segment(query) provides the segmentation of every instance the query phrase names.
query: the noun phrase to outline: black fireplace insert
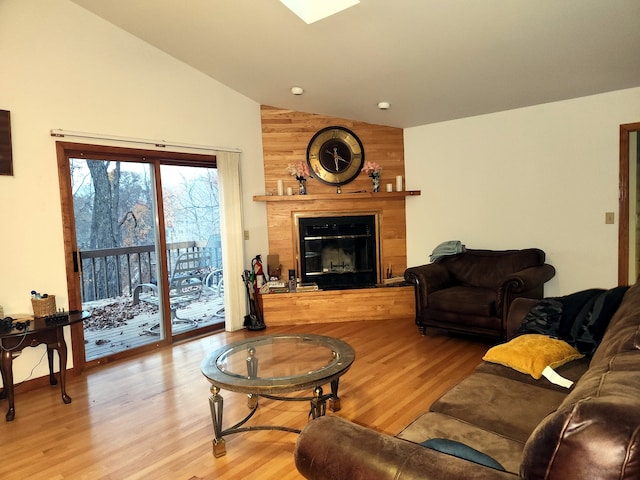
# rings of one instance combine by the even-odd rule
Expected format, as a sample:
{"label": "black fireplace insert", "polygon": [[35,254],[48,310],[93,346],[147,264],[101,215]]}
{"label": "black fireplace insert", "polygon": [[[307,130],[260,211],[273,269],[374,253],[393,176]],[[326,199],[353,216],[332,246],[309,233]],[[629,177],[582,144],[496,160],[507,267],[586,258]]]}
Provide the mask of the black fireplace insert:
{"label": "black fireplace insert", "polygon": [[300,250],[300,281],[304,283],[315,283],[322,290],[362,288],[376,286],[377,280],[376,215],[359,215],[357,216],[303,217],[298,219]]}

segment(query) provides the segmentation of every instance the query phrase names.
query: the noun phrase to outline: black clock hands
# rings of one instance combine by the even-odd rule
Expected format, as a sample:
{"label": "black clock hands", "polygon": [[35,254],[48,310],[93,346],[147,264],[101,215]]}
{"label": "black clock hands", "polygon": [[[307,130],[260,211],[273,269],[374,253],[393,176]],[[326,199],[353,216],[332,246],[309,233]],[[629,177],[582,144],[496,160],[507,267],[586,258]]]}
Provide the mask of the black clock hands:
{"label": "black clock hands", "polygon": [[326,150],[326,153],[331,154],[335,164],[335,171],[338,172],[340,167],[339,163],[342,162],[348,164],[349,162],[340,156],[337,151],[337,147],[333,146],[333,152],[329,151],[331,150]]}

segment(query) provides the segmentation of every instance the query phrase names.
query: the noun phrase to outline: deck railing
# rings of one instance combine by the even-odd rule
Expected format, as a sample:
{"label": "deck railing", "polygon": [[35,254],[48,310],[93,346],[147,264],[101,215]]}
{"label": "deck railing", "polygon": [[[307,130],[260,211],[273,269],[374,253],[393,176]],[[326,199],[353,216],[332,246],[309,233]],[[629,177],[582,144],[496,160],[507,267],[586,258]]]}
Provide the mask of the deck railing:
{"label": "deck railing", "polygon": [[[81,278],[82,298],[84,302],[123,296],[130,296],[134,288],[141,283],[150,283],[157,282],[157,258],[154,244],[142,246],[113,248],[81,251],[80,256],[82,271]],[[178,256],[183,253],[211,249],[212,268],[221,268],[221,251],[218,245],[212,247],[211,242],[197,241],[167,244],[167,265],[171,268]]]}

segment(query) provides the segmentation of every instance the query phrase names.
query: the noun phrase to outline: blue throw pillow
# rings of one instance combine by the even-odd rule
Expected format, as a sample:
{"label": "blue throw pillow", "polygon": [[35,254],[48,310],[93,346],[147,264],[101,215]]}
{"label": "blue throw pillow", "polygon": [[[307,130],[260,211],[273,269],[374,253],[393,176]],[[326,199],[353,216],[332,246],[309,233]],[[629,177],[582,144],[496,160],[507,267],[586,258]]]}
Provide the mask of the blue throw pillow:
{"label": "blue throw pillow", "polygon": [[504,467],[498,462],[491,457],[475,449],[457,441],[441,438],[434,438],[422,442],[421,445],[434,450],[460,458],[495,469],[505,471]]}

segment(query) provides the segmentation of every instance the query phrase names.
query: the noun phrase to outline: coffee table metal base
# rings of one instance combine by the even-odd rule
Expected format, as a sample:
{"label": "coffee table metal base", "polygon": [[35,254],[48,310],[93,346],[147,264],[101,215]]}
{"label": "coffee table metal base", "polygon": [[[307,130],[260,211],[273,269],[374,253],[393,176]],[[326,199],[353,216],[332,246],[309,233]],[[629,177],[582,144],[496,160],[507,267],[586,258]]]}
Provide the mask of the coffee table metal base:
{"label": "coffee table metal base", "polygon": [[[338,395],[339,379],[350,367],[355,358],[355,351],[344,341],[334,338],[310,334],[283,334],[247,339],[224,346],[210,353],[201,364],[202,372],[211,384],[209,402],[214,433],[213,443],[213,453],[216,458],[226,454],[225,436],[237,433],[261,430],[277,430],[294,433],[300,433],[299,429],[274,425],[246,426],[247,422],[253,417],[259,405],[260,397],[280,401],[308,401],[310,406],[308,419],[314,419],[326,414],[327,402],[330,409],[335,412],[340,410],[340,399]],[[220,393],[221,389],[247,394],[247,406],[250,412],[242,420],[229,428],[223,429],[224,398]],[[312,388],[312,396],[289,396],[295,392],[302,392]],[[331,392],[325,394],[321,386],[331,384]]]}
{"label": "coffee table metal base", "polygon": [[210,388],[211,395],[209,401],[214,433],[214,438],[212,442],[213,457],[223,457],[226,453],[226,443],[223,437],[227,435],[244,432],[264,430],[276,430],[299,434],[301,430],[289,427],[273,425],[243,426],[246,422],[250,420],[258,408],[260,396],[273,400],[284,401],[310,401],[309,419],[314,419],[326,414],[327,401],[332,412],[339,411],[341,407],[338,395],[339,379],[334,379],[331,383],[331,393],[325,395],[321,386],[315,386],[312,397],[288,397],[263,394],[262,395],[248,394],[247,407],[251,410],[246,417],[231,427],[223,430],[222,425],[224,398],[220,394],[220,389],[214,385]]}

